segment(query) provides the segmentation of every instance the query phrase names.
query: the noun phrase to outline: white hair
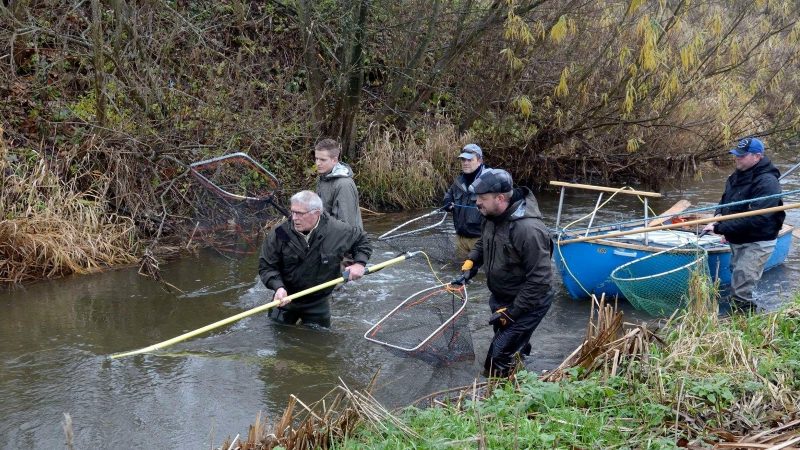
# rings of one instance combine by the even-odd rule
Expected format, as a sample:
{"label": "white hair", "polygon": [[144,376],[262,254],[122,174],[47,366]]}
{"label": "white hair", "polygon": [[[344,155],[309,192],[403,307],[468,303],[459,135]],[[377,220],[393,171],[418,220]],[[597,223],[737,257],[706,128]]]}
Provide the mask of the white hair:
{"label": "white hair", "polygon": [[305,190],[297,193],[292,196],[290,200],[291,204],[297,204],[301,205],[306,206],[309,211],[317,210],[321,212],[324,212],[323,204],[321,199],[316,193],[312,191]]}

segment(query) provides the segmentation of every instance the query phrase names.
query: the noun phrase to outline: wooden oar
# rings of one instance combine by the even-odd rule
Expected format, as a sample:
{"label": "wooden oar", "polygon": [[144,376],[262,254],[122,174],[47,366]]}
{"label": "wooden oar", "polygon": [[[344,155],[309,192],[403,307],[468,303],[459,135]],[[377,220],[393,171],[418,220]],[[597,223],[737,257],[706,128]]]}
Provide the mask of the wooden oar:
{"label": "wooden oar", "polygon": [[570,239],[558,242],[559,245],[598,240],[646,232],[673,229],[677,228],[725,221],[739,218],[765,214],[792,209],[799,208],[800,203],[795,203],[786,205],[720,216],[694,220],[681,223],[641,228],[592,236]]}
{"label": "wooden oar", "polygon": [[669,219],[685,210],[691,206],[691,203],[687,200],[681,199],[653,220],[649,222],[648,226],[658,226],[663,224],[663,222]]}

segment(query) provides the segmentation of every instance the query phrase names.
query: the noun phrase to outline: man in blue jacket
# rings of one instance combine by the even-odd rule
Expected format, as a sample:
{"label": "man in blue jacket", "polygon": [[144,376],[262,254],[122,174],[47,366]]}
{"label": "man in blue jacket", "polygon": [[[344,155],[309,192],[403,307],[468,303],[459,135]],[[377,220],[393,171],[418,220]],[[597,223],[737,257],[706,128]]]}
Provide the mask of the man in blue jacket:
{"label": "man in blue jacket", "polygon": [[[762,276],[763,270],[776,245],[776,240],[785,218],[785,211],[746,217],[709,224],[704,229],[724,236],[731,246],[731,304],[741,309],[751,309],[755,307],[753,292],[756,285]],[[736,147],[729,152],[735,156],[736,170],[727,180],[724,192],[719,205],[773,195],[781,193],[778,170],[764,154],[764,144],[758,138],[746,138],[739,141]],[[725,215],[783,205],[781,198],[771,198],[732,206],[723,206],[717,209],[716,215]]]}
{"label": "man in blue jacket", "polygon": [[447,211],[452,212],[454,226],[456,233],[456,258],[463,259],[480,236],[482,216],[478,210],[476,204],[477,195],[469,191],[470,186],[484,170],[482,149],[476,144],[472,143],[463,147],[458,157],[461,163],[462,172],[455,180],[444,196],[443,205]]}

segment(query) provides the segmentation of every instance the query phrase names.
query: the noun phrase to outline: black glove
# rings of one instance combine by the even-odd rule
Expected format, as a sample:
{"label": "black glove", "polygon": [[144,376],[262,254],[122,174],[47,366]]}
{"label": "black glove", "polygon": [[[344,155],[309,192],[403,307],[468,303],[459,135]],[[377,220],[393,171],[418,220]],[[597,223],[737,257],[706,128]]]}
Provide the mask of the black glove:
{"label": "black glove", "polygon": [[464,271],[460,276],[454,279],[449,284],[459,286],[468,284],[470,281],[471,276],[471,272],[469,271]]}
{"label": "black glove", "polygon": [[509,324],[514,323],[514,321],[507,311],[507,307],[503,307],[494,312],[490,317],[488,324],[495,325],[502,329],[508,326]]}
{"label": "black glove", "polygon": [[455,206],[453,202],[451,202],[447,204],[440,208],[442,211],[451,212],[453,211],[454,207]]}

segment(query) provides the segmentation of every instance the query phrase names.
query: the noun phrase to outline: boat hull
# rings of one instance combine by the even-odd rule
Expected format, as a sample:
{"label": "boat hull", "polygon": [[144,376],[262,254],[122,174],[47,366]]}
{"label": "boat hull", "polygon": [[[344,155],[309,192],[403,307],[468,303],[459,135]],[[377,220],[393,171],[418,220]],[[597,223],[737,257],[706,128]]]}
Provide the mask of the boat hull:
{"label": "boat hull", "polygon": [[[607,240],[600,240],[574,243],[555,247],[554,259],[562,278],[565,289],[573,299],[587,298],[593,295],[599,296],[605,292],[606,297],[623,296],[611,278],[610,273],[618,267],[633,260],[664,250],[664,246],[652,246]],[[731,280],[730,261],[731,255],[729,246],[710,248],[708,254],[709,271],[714,279],[718,279],[721,285],[729,285]],[[785,226],[778,237],[776,247],[765,267],[765,271],[783,263],[787,257],[792,243],[792,227]]]}

